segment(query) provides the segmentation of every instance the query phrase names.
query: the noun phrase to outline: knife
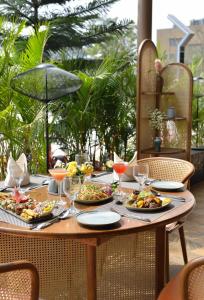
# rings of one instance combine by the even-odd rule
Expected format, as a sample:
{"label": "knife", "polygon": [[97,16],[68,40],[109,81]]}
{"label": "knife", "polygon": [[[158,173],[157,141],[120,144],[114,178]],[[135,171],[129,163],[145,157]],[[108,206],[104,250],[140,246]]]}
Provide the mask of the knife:
{"label": "knife", "polygon": [[45,228],[51,225],[52,224],[57,222],[60,221],[59,216],[56,217],[48,221],[38,224],[33,225],[29,228],[32,230],[37,230]]}
{"label": "knife", "polygon": [[9,187],[4,187],[0,189],[0,192],[6,191],[5,190]]}

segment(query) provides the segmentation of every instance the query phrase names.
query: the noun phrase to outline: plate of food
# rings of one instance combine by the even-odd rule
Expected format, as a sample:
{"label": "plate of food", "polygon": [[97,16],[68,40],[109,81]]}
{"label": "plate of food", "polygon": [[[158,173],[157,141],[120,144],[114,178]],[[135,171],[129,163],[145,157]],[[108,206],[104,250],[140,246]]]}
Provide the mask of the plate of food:
{"label": "plate of food", "polygon": [[23,193],[21,197],[20,194],[14,193],[14,195],[8,194],[0,193],[0,209],[6,212],[7,213],[12,215],[19,219],[20,219],[27,223],[33,223],[41,221],[53,217],[53,211],[56,206],[56,201],[54,200],[47,200],[40,202],[38,202],[34,199],[28,195],[28,196],[24,195]]}
{"label": "plate of food", "polygon": [[77,216],[77,220],[79,224],[87,226],[92,226],[96,227],[101,226],[105,226],[112,225],[120,221],[121,217],[118,213],[109,211],[105,211],[101,212],[97,211],[92,211],[88,212],[85,212]]}
{"label": "plate of food", "polygon": [[184,184],[180,182],[172,181],[155,181],[150,185],[154,188],[159,190],[168,191],[172,191],[176,190],[181,189],[184,187]]}
{"label": "plate of food", "polygon": [[77,197],[76,202],[84,204],[95,204],[112,199],[112,195],[113,191],[111,187],[112,186],[104,186],[102,187],[97,185],[91,184],[86,184],[81,187],[81,190]]}
{"label": "plate of food", "polygon": [[155,196],[151,191],[142,191],[138,194],[137,194],[133,192],[128,199],[125,204],[125,207],[131,210],[140,211],[153,211],[151,212],[161,210],[170,205],[173,199],[169,198]]}

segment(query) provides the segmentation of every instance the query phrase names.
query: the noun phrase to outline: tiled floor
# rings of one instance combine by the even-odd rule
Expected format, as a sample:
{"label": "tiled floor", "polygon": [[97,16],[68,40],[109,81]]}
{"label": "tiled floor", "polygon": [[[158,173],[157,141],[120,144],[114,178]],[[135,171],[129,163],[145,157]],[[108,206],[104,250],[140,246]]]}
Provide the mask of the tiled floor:
{"label": "tiled floor", "polygon": [[[204,256],[204,181],[203,181],[196,184],[191,187],[191,191],[196,199],[196,205],[192,212],[189,215],[184,225],[185,235],[187,246],[188,258],[189,260],[199,256]],[[180,243],[178,234],[177,230],[170,235],[170,266],[170,273],[172,277],[183,265],[183,260]]]}

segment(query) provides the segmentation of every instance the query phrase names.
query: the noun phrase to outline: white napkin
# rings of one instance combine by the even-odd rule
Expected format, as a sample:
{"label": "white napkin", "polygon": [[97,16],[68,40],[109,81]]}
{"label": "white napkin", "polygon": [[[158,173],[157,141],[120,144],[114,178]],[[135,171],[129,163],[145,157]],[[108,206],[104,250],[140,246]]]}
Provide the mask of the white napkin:
{"label": "white napkin", "polygon": [[27,159],[24,153],[22,153],[18,159],[19,160],[15,161],[11,154],[8,160],[7,167],[7,174],[4,185],[8,187],[12,187],[16,186],[16,181],[15,183],[14,177],[22,176],[23,178],[21,185],[22,186],[29,184],[30,180],[29,174],[27,168]]}
{"label": "white napkin", "polygon": [[[135,180],[133,176],[133,167],[137,162],[137,150],[134,154],[133,158],[128,162],[128,167],[124,174],[121,175],[121,181],[125,181],[126,182]],[[114,151],[114,162],[118,162],[123,161]],[[116,172],[114,170],[114,172],[113,176],[114,180],[118,180],[118,176]]]}

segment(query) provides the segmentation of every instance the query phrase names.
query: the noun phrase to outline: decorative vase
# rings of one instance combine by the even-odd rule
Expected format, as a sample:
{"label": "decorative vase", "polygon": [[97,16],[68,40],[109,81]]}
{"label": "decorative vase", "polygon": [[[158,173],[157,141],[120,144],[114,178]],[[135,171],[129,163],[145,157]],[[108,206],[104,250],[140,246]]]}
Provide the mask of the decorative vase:
{"label": "decorative vase", "polygon": [[167,118],[170,120],[175,118],[176,114],[175,107],[171,106],[169,108],[168,106],[167,113]]}
{"label": "decorative vase", "polygon": [[154,142],[154,148],[156,152],[160,152],[161,150],[161,138],[159,137],[155,137]]}

